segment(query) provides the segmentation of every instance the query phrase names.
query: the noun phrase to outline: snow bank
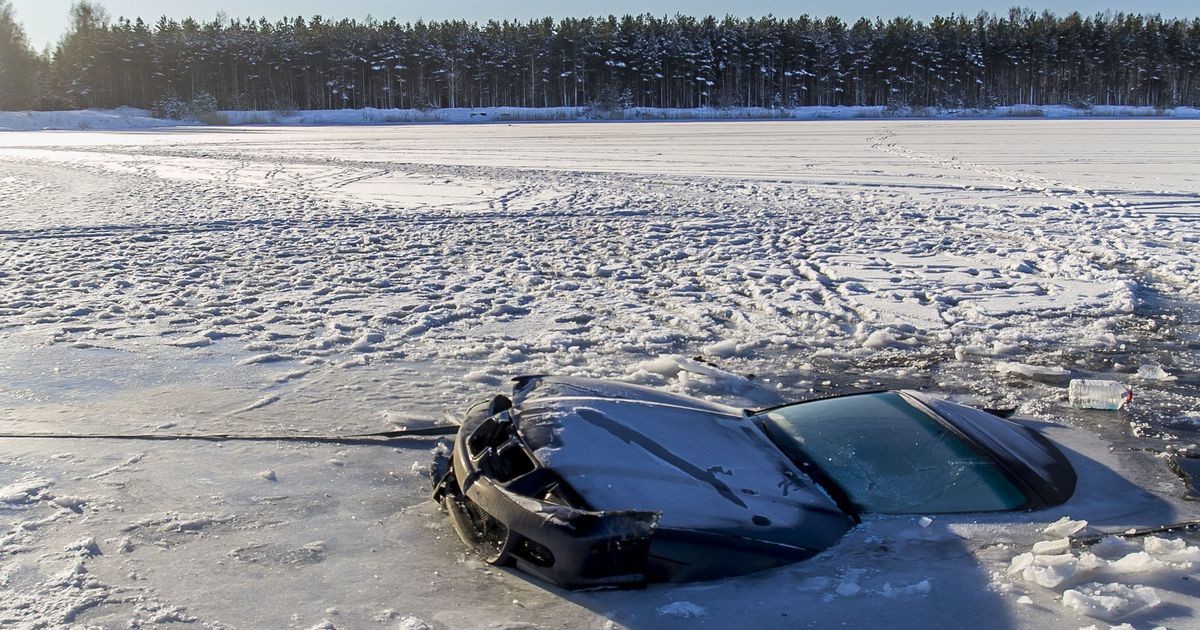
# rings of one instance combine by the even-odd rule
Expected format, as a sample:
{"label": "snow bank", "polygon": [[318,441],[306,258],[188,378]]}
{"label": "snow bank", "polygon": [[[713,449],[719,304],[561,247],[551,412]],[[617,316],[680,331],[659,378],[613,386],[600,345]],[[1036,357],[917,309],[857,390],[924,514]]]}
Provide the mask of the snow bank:
{"label": "snow bank", "polygon": [[428,110],[404,109],[379,109],[302,111],[290,114],[265,111],[220,111],[214,118],[223,124],[237,125],[246,124],[320,125],[399,123],[480,123],[525,121],[618,120],[751,120],[758,119],[835,120],[884,118],[979,118],[1042,117],[1046,118],[1133,117],[1200,118],[1200,109],[1192,108],[1157,109],[1150,107],[1107,106],[1084,109],[1061,105],[1051,106],[1014,105],[987,110],[939,108],[887,108],[880,106],[816,106],[778,109],[745,107],[672,109],[639,107],[609,112],[597,112],[585,107],[524,108],[512,107],[488,108],[448,108]]}
{"label": "snow bank", "polygon": [[137,129],[181,126],[187,124],[195,124],[181,121],[154,118],[149,111],[128,107],[122,107],[117,109],[99,110],[95,109],[74,111],[54,111],[44,112],[38,111],[8,112],[0,111],[0,131],[61,130],[118,129]]}
{"label": "snow bank", "polygon": [[1165,109],[1129,106],[1095,106],[1086,109],[1063,105],[1040,106],[1013,105],[991,109],[945,108],[889,108],[881,106],[814,106],[791,108],[696,108],[682,109],[637,107],[620,110],[599,112],[587,107],[524,108],[520,107],[413,109],[379,109],[375,108],[286,112],[261,110],[243,111],[221,111],[206,115],[199,120],[170,120],[154,118],[148,110],[126,107],[108,110],[94,109],[74,111],[35,112],[0,112],[0,130],[52,130],[127,129],[188,126],[204,124],[222,126],[261,125],[365,125],[395,123],[500,123],[531,121],[660,120],[732,120],[785,119],[800,120],[1033,118],[1067,119],[1076,118],[1131,118],[1140,117],[1200,119],[1200,109],[1188,107]]}

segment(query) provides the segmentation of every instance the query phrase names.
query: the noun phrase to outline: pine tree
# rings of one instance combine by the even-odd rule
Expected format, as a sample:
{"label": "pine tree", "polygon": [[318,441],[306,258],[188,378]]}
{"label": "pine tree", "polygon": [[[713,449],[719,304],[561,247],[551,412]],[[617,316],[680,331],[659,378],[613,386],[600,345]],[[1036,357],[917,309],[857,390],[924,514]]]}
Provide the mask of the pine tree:
{"label": "pine tree", "polygon": [[203,103],[226,109],[302,109],[380,107],[608,106],[687,107],[771,107],[815,105],[986,107],[1021,103],[1050,104],[1200,105],[1200,21],[1125,14],[1065,15],[1019,9],[1000,15],[936,17],[927,24],[905,17],[847,22],[834,18],[733,18],[637,15],[476,23],[459,20],[409,23],[293,17],[273,21],[219,18],[209,21],[161,19],[151,25],[138,20],[110,19],[100,5],[82,0],[71,7],[71,26],[48,61],[31,54],[6,0],[0,0],[0,71],[6,107],[29,106],[40,73],[51,78],[38,102],[78,107],[149,106],[158,102]]}
{"label": "pine tree", "polygon": [[39,68],[39,60],[30,47],[23,28],[16,20],[11,4],[8,0],[0,0],[0,110],[28,109],[35,103],[35,81]]}

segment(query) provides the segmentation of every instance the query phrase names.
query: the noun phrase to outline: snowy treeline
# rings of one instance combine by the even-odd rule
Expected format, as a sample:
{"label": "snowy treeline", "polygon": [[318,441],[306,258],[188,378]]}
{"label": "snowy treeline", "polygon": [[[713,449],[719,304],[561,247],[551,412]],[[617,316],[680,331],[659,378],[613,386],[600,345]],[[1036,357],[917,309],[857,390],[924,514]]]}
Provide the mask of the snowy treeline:
{"label": "snowy treeline", "polygon": [[[1176,106],[1200,104],[1200,21],[1125,14],[1056,15],[1015,9],[1006,15],[936,17],[927,24],[907,18],[846,23],[836,18],[659,18],[651,15],[476,24],[464,21],[416,22],[306,19],[182,21],[109,20],[100,6],[81,1],[72,8],[70,30],[46,59],[25,51],[0,53],[0,106],[45,108],[138,106],[170,114],[221,109],[283,109],[594,106],[599,107],[790,107],[812,105],[987,107],[1018,103],[1043,104]],[[4,32],[4,0],[0,0],[0,39]]]}

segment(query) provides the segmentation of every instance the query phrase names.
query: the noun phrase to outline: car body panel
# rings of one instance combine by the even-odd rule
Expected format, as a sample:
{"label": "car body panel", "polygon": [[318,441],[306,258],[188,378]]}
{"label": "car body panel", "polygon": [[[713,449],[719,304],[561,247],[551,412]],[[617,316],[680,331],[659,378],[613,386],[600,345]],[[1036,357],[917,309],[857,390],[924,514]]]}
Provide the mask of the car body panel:
{"label": "car body panel", "polygon": [[916,399],[933,412],[933,416],[948,424],[966,439],[990,455],[1007,473],[1023,487],[1030,500],[1029,508],[1038,508],[1061,504],[1073,496],[1077,481],[1074,470],[1061,451],[1043,436],[1025,426],[978,409],[935,398],[913,391],[902,392]]}

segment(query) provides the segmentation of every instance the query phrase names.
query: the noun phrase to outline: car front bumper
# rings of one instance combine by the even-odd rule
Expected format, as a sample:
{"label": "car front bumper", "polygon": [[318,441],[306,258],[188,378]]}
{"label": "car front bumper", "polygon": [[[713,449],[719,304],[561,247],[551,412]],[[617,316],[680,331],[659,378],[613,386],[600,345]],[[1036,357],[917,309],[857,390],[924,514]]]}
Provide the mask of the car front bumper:
{"label": "car front bumper", "polygon": [[513,564],[519,569],[566,588],[617,587],[637,587],[645,584],[650,540],[658,524],[660,513],[639,511],[594,511],[564,505],[559,490],[567,490],[555,473],[540,466],[515,433],[507,410],[496,411],[493,404],[471,409],[458,433],[451,453],[437,453],[432,470],[434,497],[450,515],[459,537],[491,564]]}

